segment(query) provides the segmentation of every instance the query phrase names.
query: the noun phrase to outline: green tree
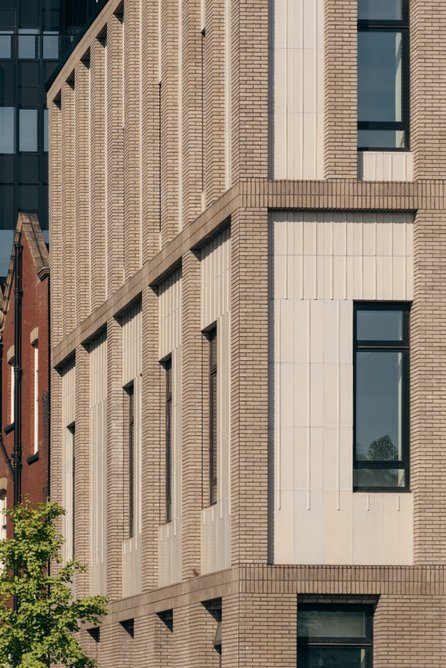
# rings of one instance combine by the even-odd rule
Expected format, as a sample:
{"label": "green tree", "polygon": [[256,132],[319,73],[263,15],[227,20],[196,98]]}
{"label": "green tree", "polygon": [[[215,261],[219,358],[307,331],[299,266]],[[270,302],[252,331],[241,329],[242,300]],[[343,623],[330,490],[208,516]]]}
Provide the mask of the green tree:
{"label": "green tree", "polygon": [[[65,512],[56,502],[50,502],[33,506],[27,502],[6,511],[14,525],[14,537],[0,542],[0,668],[45,668],[51,664],[56,663],[75,668],[93,667],[97,664],[86,655],[73,634],[79,630],[81,622],[97,624],[100,617],[106,614],[106,600],[102,595],[78,600],[73,599],[71,584],[74,574],[86,570],[76,559],[63,564],[60,554],[63,539],[56,530],[55,521]],[[59,564],[53,575],[47,566],[50,562]]]}

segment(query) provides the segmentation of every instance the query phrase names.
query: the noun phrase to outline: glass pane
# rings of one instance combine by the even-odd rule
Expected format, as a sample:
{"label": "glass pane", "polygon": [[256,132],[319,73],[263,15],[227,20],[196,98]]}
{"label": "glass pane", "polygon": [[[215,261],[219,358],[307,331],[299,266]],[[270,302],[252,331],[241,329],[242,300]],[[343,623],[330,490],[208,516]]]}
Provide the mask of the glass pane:
{"label": "glass pane", "polygon": [[379,150],[384,149],[404,149],[407,147],[406,140],[406,135],[405,131],[399,130],[358,130],[358,147],[361,149],[375,149]]}
{"label": "glass pane", "polygon": [[363,20],[403,20],[402,12],[403,0],[359,0],[358,5],[358,19]]}
{"label": "glass pane", "polygon": [[374,487],[381,488],[398,488],[405,487],[406,483],[406,477],[404,469],[354,469],[354,487],[372,488]]}
{"label": "glass pane", "polygon": [[10,59],[12,56],[12,32],[0,32],[0,59]]}
{"label": "glass pane", "polygon": [[366,612],[359,610],[353,610],[320,609],[316,610],[298,610],[298,634],[299,638],[366,638],[367,631],[366,624]]}
{"label": "glass pane", "polygon": [[356,336],[358,341],[402,341],[403,337],[403,312],[395,310],[357,310],[356,315],[357,332]]}
{"label": "glass pane", "polygon": [[19,31],[18,40],[18,55],[19,59],[36,59],[36,45],[37,41],[36,36],[37,31]]}
{"label": "glass pane", "polygon": [[19,151],[24,152],[30,152],[37,151],[37,109],[19,109]]}
{"label": "glass pane", "polygon": [[363,122],[402,122],[402,36],[401,32],[361,31],[358,34],[358,121]]}
{"label": "glass pane", "polygon": [[15,143],[14,139],[15,135],[15,108],[11,107],[0,107],[0,153],[4,153],[11,154],[15,152]]}
{"label": "glass pane", "polygon": [[59,36],[57,32],[52,33],[44,33],[43,38],[43,58],[49,60],[58,60],[59,56]]}
{"label": "glass pane", "polygon": [[44,125],[43,130],[43,142],[44,152],[48,152],[48,110],[44,108],[43,115],[43,121]]}
{"label": "glass pane", "polygon": [[356,457],[358,461],[402,461],[402,395],[403,355],[399,352],[389,352],[356,352]]}
{"label": "glass pane", "polygon": [[346,647],[340,648],[330,648],[299,648],[298,655],[298,664],[299,668],[368,668],[367,654],[367,650],[363,648],[350,648]]}
{"label": "glass pane", "polygon": [[13,244],[14,230],[8,230],[0,229],[0,277],[4,277],[7,276],[10,257],[13,249]]}

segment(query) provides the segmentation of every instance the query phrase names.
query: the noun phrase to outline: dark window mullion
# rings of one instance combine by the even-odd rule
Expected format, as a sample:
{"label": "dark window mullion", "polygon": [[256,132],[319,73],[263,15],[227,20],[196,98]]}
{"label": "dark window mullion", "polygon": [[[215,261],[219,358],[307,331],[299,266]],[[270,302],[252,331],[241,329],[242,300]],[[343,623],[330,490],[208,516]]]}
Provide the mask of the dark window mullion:
{"label": "dark window mullion", "polygon": [[217,329],[215,328],[208,333],[209,343],[209,501],[210,505],[214,505],[217,501],[218,487],[218,478],[217,471],[218,467],[217,456],[218,449],[217,442],[217,394],[218,390],[217,359]]}
{"label": "dark window mullion", "polygon": [[164,364],[166,374],[166,404],[165,408],[166,412],[165,421],[166,419],[165,444],[165,519],[166,523],[172,522],[172,361],[170,357]]}

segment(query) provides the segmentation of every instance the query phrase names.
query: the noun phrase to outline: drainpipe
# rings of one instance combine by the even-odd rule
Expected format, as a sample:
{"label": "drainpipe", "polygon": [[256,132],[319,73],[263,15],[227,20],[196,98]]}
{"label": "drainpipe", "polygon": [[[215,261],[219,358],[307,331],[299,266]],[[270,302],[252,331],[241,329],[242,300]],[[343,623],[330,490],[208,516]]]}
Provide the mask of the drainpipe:
{"label": "drainpipe", "polygon": [[14,293],[15,297],[14,346],[15,357],[14,370],[14,378],[15,382],[14,391],[14,443],[12,461],[13,459],[13,500],[14,506],[21,502],[21,485],[22,451],[21,431],[22,423],[21,417],[22,401],[22,297],[23,293],[22,286],[22,256],[23,246],[17,239],[14,244],[15,262],[15,288]]}

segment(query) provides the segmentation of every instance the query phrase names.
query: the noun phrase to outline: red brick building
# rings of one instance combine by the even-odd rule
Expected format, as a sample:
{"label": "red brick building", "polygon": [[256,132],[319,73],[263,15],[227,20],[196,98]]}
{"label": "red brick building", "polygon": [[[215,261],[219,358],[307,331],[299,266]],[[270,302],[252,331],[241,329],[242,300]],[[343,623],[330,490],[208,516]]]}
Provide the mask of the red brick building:
{"label": "red brick building", "polygon": [[10,506],[15,501],[27,497],[33,502],[45,501],[49,492],[48,460],[49,452],[49,377],[48,369],[49,277],[48,250],[36,215],[29,214],[19,214],[6,282],[2,287],[0,312],[1,388],[1,398],[0,507]]}

